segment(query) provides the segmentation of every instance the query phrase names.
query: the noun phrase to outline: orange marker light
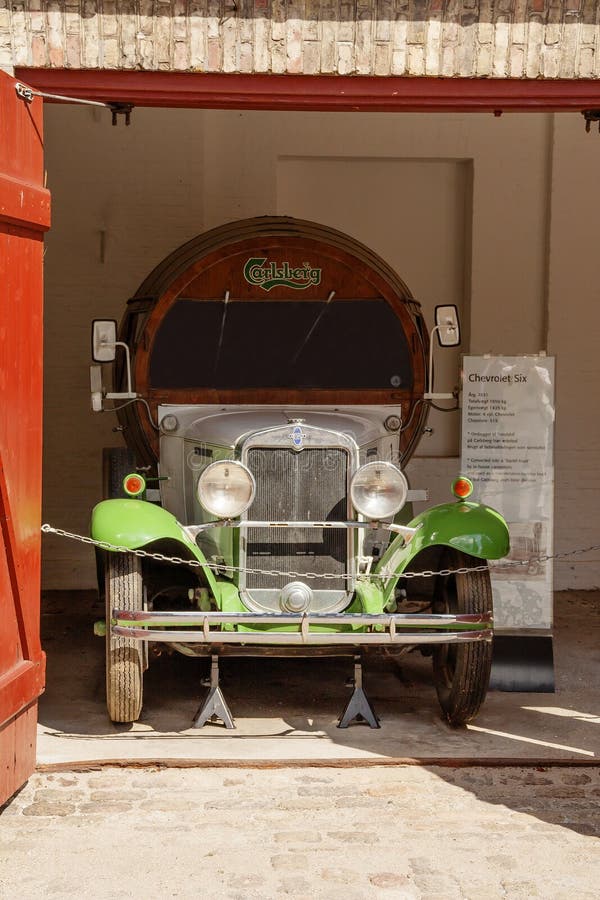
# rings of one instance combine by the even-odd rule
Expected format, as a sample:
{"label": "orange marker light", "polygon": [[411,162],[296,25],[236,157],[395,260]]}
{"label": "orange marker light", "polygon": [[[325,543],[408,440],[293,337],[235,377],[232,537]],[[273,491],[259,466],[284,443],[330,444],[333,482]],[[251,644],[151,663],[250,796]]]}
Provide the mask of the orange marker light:
{"label": "orange marker light", "polygon": [[126,494],[130,496],[137,496],[145,490],[146,484],[144,479],[141,475],[134,473],[126,476],[123,481],[123,488]]}
{"label": "orange marker light", "polygon": [[452,491],[455,497],[462,500],[467,499],[472,494],[474,487],[470,479],[460,475],[452,484]]}

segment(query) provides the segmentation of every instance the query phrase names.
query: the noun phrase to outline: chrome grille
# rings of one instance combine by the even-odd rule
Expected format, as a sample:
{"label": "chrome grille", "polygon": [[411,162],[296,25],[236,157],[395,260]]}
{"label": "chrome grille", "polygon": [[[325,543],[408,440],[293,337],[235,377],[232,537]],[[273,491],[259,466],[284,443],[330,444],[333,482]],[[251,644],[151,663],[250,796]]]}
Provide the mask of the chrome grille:
{"label": "chrome grille", "polygon": [[[255,447],[248,450],[247,464],[255,477],[257,486],[256,497],[247,515],[249,519],[265,521],[292,521],[345,520],[348,514],[347,487],[348,455],[344,449],[308,447],[301,451],[279,447]],[[290,528],[249,528],[246,541],[246,561],[250,568],[288,571],[344,574],[347,570],[348,554],[348,532],[344,529]],[[290,579],[247,574],[246,588],[282,588]],[[348,586],[343,578],[335,579],[311,579],[310,586],[315,590],[346,590]]]}

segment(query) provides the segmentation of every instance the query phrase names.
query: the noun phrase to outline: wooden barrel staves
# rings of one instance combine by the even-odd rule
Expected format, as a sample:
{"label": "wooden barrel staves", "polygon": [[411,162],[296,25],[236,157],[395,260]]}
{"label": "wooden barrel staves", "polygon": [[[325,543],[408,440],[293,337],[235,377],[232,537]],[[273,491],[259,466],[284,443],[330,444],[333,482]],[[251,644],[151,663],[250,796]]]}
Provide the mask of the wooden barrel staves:
{"label": "wooden barrel staves", "polygon": [[[318,224],[286,217],[262,217],[233,222],[200,235],[174,251],[150,273],[128,304],[118,337],[130,345],[134,388],[147,401],[155,421],[159,404],[271,404],[285,407],[307,405],[391,405],[402,410],[401,452],[403,464],[410,458],[422,431],[428,407],[424,402],[428,337],[420,306],[399,276],[374,252],[346,234]],[[134,403],[118,411],[128,445],[135,451],[139,463],[154,465],[158,454],[158,436],[141,403]],[[114,381],[124,389],[123,364],[119,358]]]}

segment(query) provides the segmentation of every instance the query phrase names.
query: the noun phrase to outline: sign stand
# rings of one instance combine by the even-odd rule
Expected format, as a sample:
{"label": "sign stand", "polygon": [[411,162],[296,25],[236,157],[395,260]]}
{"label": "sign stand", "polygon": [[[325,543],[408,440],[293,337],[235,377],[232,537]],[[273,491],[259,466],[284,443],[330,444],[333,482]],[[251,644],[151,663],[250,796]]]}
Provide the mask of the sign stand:
{"label": "sign stand", "polygon": [[552,562],[541,558],[552,555],[553,527],[553,502],[554,358],[538,356],[467,356],[463,360],[461,471],[475,482],[477,499],[499,511],[509,524],[511,551],[507,558],[490,564],[494,597],[495,642],[491,686],[500,690],[550,692],[554,690],[552,643],[553,604],[553,579]]}

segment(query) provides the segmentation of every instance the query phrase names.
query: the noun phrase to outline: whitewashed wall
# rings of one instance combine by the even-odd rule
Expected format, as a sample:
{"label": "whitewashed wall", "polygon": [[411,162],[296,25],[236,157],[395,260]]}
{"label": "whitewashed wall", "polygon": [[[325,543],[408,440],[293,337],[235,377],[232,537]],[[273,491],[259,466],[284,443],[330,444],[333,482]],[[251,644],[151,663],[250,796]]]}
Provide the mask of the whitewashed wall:
{"label": "whitewashed wall", "polygon": [[[380,252],[399,272],[429,313],[438,302],[460,303],[470,352],[530,353],[545,349],[558,355],[559,413],[557,432],[557,547],[581,546],[598,540],[598,477],[596,473],[600,427],[588,408],[600,389],[600,368],[596,351],[600,324],[593,271],[596,218],[600,215],[600,188],[595,177],[600,139],[584,133],[580,116],[387,115],[209,111],[135,110],[131,128],[111,128],[106,113],[54,106],[46,110],[47,177],[54,199],[54,224],[46,243],[46,399],[44,519],[70,529],[86,531],[90,507],[100,498],[100,448],[120,442],[113,416],[91,414],[88,400],[89,322],[96,316],[120,317],[124,303],[150,269],[172,249],[199,232],[234,219],[263,214],[287,214],[310,218],[347,231]],[[434,500],[446,499],[457,464],[457,421],[437,414],[429,419],[435,433],[424,439],[410,469],[414,486],[429,487]],[[94,582],[93,559],[84,548],[46,538],[43,581],[46,587],[91,587]],[[557,587],[592,587],[600,584],[600,554],[557,568]],[[456,383],[455,359],[439,358],[440,376]]]}
{"label": "whitewashed wall", "polygon": [[[598,176],[600,136],[597,132],[582,136],[580,123],[567,116],[557,116],[554,123],[548,273],[548,350],[557,357],[557,401],[556,454],[557,486],[555,510],[555,550],[562,551],[600,543],[600,284],[599,280],[600,180]],[[600,553],[596,552],[557,562],[555,568],[556,584],[586,588],[600,585]]]}

